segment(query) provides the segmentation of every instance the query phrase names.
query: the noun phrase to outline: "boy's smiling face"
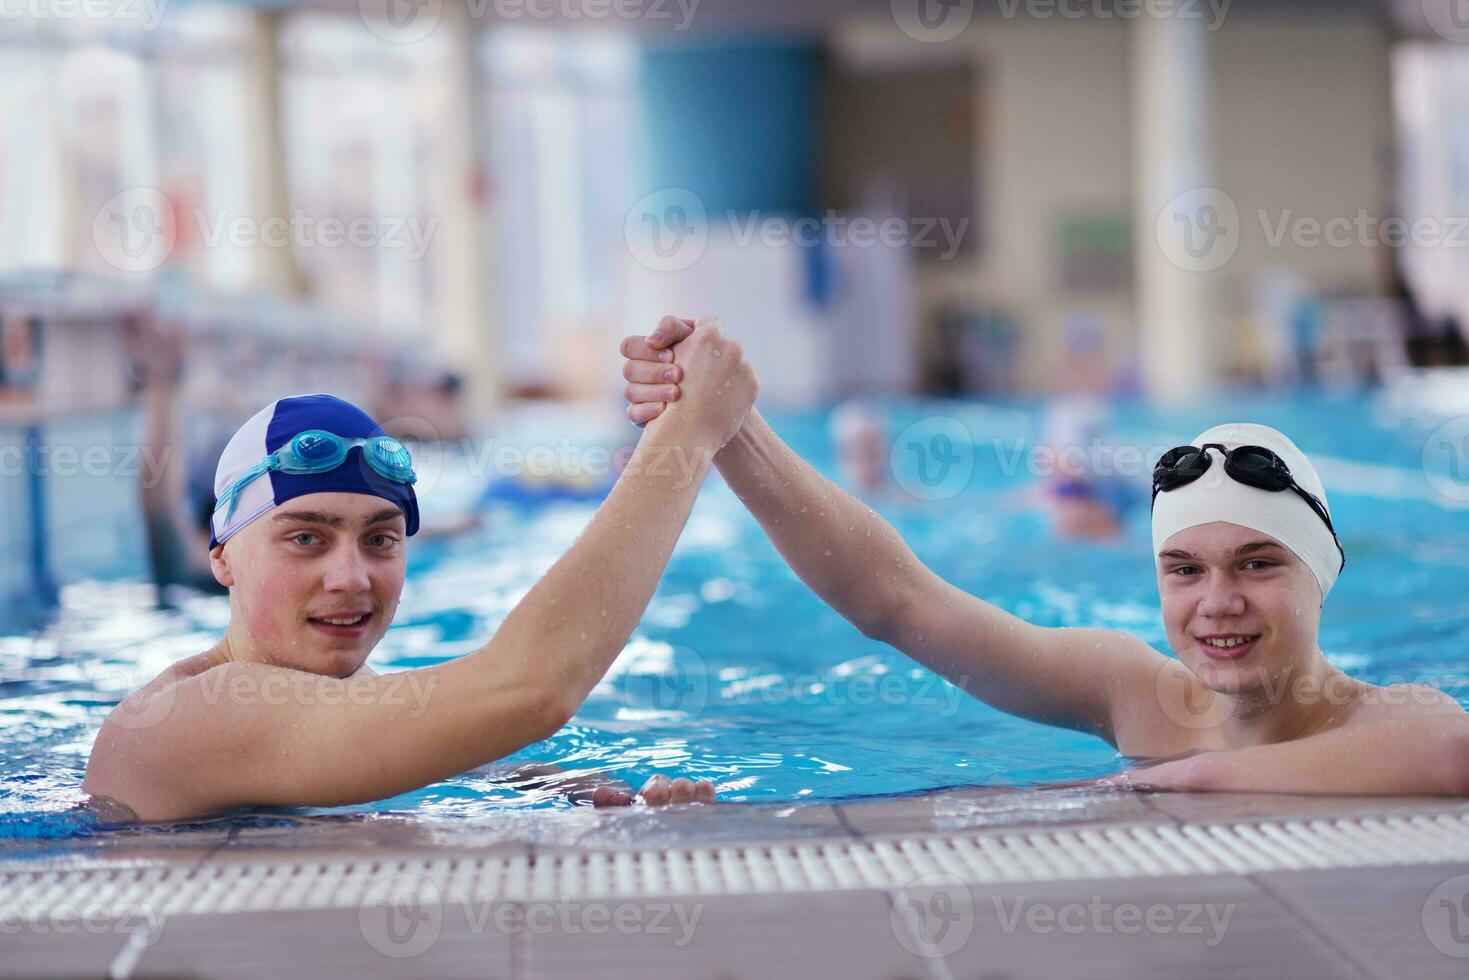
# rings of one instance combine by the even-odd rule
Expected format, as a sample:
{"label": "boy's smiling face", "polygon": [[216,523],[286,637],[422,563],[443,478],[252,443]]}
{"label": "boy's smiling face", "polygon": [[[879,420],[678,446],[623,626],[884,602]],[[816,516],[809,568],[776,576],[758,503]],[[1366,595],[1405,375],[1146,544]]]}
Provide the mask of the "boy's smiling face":
{"label": "boy's smiling face", "polygon": [[1204,685],[1220,694],[1247,694],[1292,675],[1297,662],[1317,649],[1322,595],[1312,571],[1295,554],[1269,535],[1231,523],[1216,522],[1182,530],[1167,539],[1157,557],[1157,572],[1165,628],[1171,648]]}
{"label": "boy's smiling face", "polygon": [[383,636],[397,609],[406,572],[406,523],[402,510],[382,498],[360,493],[332,492],[297,496],[257,520],[211,552],[211,563],[217,579],[231,589],[232,617],[242,625],[255,648],[272,664],[328,676],[345,677],[356,672]]}

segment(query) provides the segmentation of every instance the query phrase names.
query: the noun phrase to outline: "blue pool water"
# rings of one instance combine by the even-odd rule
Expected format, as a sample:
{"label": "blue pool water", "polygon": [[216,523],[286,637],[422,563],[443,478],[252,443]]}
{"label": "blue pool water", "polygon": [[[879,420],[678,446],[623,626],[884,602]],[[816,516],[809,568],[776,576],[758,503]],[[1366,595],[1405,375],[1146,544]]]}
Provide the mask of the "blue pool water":
{"label": "blue pool water", "polygon": [[[956,784],[1032,784],[1105,775],[1124,762],[1098,739],[1015,720],[962,695],[895,651],[862,636],[802,586],[720,480],[707,485],[662,583],[622,659],[566,729],[516,756],[639,781],[655,772],[713,779],[727,801],[797,801],[913,791]],[[1350,562],[1325,610],[1322,647],[1341,668],[1370,681],[1431,681],[1467,702],[1469,673],[1463,653],[1469,621],[1469,508],[1435,488],[1425,473],[1425,440],[1446,418],[1402,410],[1379,397],[1266,402],[1242,397],[1167,415],[1125,406],[1113,410],[1112,435],[1141,447],[1164,449],[1227,417],[1278,425],[1319,460]],[[929,502],[898,491],[874,501],[927,563],[952,582],[1036,623],[1129,629],[1164,650],[1143,504],[1115,545],[1057,543],[1027,490],[1036,480],[1026,467],[1012,465],[1041,429],[1039,412],[1028,406],[896,403],[885,406],[891,438],[907,430],[930,442],[936,418],[956,419],[974,442],[973,471],[952,494]],[[228,619],[226,599],[184,595],[175,609],[155,609],[151,587],[137,580],[75,585],[65,590],[54,622],[37,633],[0,637],[0,837],[62,836],[86,830],[65,812],[77,802],[88,748],[109,708],[172,661],[213,644]],[[538,508],[494,508],[481,529],[449,541],[413,543],[409,583],[395,624],[370,663],[382,672],[431,664],[474,650],[582,528],[596,505],[561,501]],[[505,808],[567,806],[559,796],[510,788],[489,772],[474,772],[354,811],[404,812],[450,820],[489,816]],[[774,417],[777,427],[804,456],[829,474],[836,471],[823,413]],[[899,454],[898,473],[911,488],[920,464]],[[1444,475],[1469,481],[1448,458]]]}

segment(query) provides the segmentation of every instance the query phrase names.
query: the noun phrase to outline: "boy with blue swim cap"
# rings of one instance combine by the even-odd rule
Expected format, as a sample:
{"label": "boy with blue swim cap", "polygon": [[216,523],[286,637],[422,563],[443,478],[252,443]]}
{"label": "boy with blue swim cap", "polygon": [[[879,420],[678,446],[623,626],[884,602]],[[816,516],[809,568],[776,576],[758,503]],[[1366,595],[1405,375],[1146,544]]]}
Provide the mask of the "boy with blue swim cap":
{"label": "boy with blue swim cap", "polygon": [[[830,482],[795,454],[753,409],[715,461],[721,474],[804,582],[866,635],[886,642],[993,706],[1021,717],[1095,734],[1127,756],[1164,760],[1114,779],[1134,788],[1469,795],[1469,718],[1454,699],[1430,686],[1377,686],[1350,677],[1327,661],[1319,647],[1320,609],[1346,562],[1320,478],[1305,454],[1280,432],[1263,425],[1237,423],[1213,428],[1163,455],[1153,473],[1153,549],[1165,630],[1176,659],[1167,657],[1137,637],[1115,630],[1037,627],[945,582],[922,564],[893,528],[867,505]],[[630,420],[645,425],[678,404],[679,385],[663,373],[685,344],[719,322],[665,317],[652,335],[623,340]]]}
{"label": "boy with blue swim cap", "polygon": [[219,545],[273,508],[302,495],[321,492],[347,492],[377,496],[400,507],[409,537],[419,529],[418,503],[412,486],[416,481],[407,449],[358,407],[326,393],[283,398],[265,407],[237,430],[221,454],[215,477],[216,508],[211,520],[211,548]]}
{"label": "boy with blue swim cap", "polygon": [[[737,344],[712,329],[682,352],[700,377],[686,385],[680,405],[647,432],[603,504],[571,548],[526,595],[480,650],[444,663],[381,677],[364,664],[396,613],[405,575],[405,541],[420,525],[412,460],[368,415],[340,398],[319,394],[280,399],[255,414],[230,440],[217,467],[210,562],[215,578],[229,589],[230,623],[217,645],[167,669],[112,710],[94,743],[83,787],[92,797],[123,806],[140,820],[181,820],[242,806],[332,806],[371,801],[407,792],[505,757],[560,730],[611,666],[646,607],[715,454],[740,426],[758,386]],[[713,801],[713,784],[654,776],[639,795],[648,803]],[[631,793],[603,785],[591,797],[598,805],[631,803]]]}

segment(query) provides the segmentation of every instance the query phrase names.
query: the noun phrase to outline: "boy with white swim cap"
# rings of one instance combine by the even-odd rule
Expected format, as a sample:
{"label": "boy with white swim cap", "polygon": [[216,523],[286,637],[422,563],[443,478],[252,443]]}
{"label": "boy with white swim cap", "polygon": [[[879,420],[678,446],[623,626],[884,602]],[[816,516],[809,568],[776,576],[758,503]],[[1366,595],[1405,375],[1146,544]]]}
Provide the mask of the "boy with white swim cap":
{"label": "boy with white swim cap", "polygon": [[[419,526],[416,478],[408,452],[356,406],[325,394],[274,401],[240,428],[222,455],[216,476],[210,564],[219,583],[229,588],[230,623],[215,647],[172,666],[113,709],[93,745],[83,789],[124,807],[141,820],[178,820],[243,806],[333,806],[371,801],[407,792],[491,762],[551,736],[567,722],[619,654],[652,594],[716,451],[738,430],[758,388],[738,344],[712,330],[682,352],[689,368],[697,371],[678,407],[648,431],[602,506],[565,556],[530,590],[481,649],[441,664],[382,676],[363,665],[395,615],[405,577],[405,541]],[[655,776],[640,794],[649,803],[713,800],[713,784]],[[592,798],[598,804],[631,803],[631,793],[601,785]],[[553,777],[551,783],[579,790],[583,785]]]}
{"label": "boy with white swim cap", "polygon": [[[1239,423],[1215,427],[1162,457],[1154,473],[1153,544],[1165,629],[1176,659],[1165,656],[1135,636],[1106,629],[1045,628],[1032,625],[945,582],[923,565],[888,523],[802,461],[753,410],[714,463],[803,581],[868,636],[885,641],[993,706],[1022,717],[1096,734],[1127,756],[1165,760],[1116,779],[1134,788],[1469,795],[1469,718],[1453,698],[1428,686],[1402,685],[1380,688],[1349,677],[1326,661],[1319,648],[1320,609],[1346,562],[1319,477],[1305,455],[1284,435],[1265,426]],[[665,317],[652,335],[623,340],[630,419],[641,425],[658,418],[680,395],[665,373],[671,347],[678,367],[683,344],[718,322]]]}
{"label": "boy with white swim cap", "polygon": [[[1325,491],[1314,467],[1293,442],[1276,430],[1259,424],[1237,423],[1210,428],[1193,440],[1191,447],[1210,447],[1202,453],[1179,454],[1170,468],[1184,481],[1153,498],[1152,535],[1155,552],[1161,552],[1166,541],[1179,531],[1220,520],[1259,531],[1279,541],[1305,563],[1318,583],[1323,601],[1343,568],[1346,557],[1330,520]],[[1227,478],[1230,463],[1237,467],[1250,465],[1263,476],[1273,472],[1294,483],[1296,489],[1288,494],[1259,487],[1237,478]],[[1225,456],[1247,447],[1266,450],[1262,453]]]}

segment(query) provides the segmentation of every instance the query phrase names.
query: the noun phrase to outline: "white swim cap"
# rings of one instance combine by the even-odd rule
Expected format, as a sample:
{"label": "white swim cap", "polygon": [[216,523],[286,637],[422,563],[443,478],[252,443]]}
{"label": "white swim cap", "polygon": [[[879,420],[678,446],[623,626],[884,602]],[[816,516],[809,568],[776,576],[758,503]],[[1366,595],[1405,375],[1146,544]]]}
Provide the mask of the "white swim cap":
{"label": "white swim cap", "polygon": [[[1306,501],[1293,491],[1273,492],[1252,487],[1226,476],[1218,450],[1210,450],[1211,464],[1204,476],[1174,490],[1157,493],[1152,516],[1152,538],[1155,556],[1166,541],[1180,530],[1215,522],[1229,522],[1271,536],[1299,557],[1315,576],[1324,600],[1340,573],[1344,561],[1331,530]],[[1190,443],[1200,448],[1207,443],[1221,444],[1231,449],[1247,445],[1261,446],[1274,452],[1284,461],[1299,487],[1314,495],[1330,513],[1321,478],[1303,452],[1287,437],[1271,427],[1249,423],[1231,423],[1208,429]]]}

